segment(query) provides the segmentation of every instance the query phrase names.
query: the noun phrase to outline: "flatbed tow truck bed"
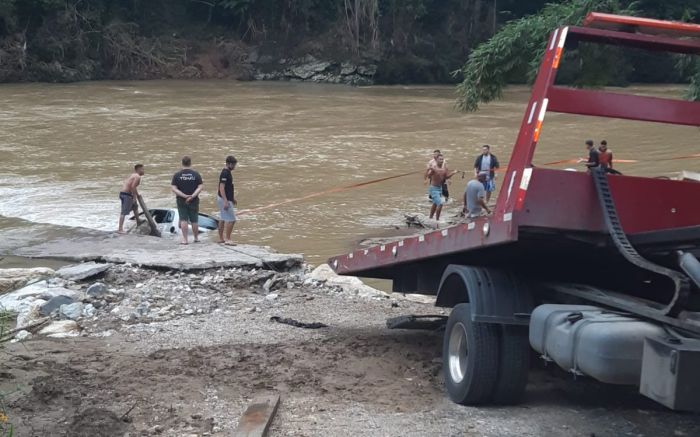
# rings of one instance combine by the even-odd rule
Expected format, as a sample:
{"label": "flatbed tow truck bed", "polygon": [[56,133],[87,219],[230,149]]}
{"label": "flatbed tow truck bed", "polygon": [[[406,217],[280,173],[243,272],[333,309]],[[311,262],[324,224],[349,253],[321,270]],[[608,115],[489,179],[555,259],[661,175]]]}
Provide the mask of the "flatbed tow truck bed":
{"label": "flatbed tow truck bed", "polygon": [[[694,181],[610,175],[597,169],[587,173],[538,168],[531,163],[548,112],[554,112],[700,127],[700,103],[653,97],[567,88],[554,84],[564,50],[585,42],[700,56],[700,25],[594,13],[585,18],[584,27],[562,26],[551,33],[499,193],[493,215],[479,217],[448,228],[331,258],[328,264],[339,274],[392,280],[394,291],[436,295],[436,305],[453,308],[445,336],[443,363],[449,395],[458,403],[517,402],[525,389],[529,346],[566,369],[612,383],[627,383],[633,378],[644,394],[672,408],[700,411],[700,396],[675,388],[687,384],[700,391],[700,374],[695,370],[669,376],[663,373],[671,355],[700,364],[700,316],[700,183]],[[623,353],[622,359],[635,363],[624,376],[607,376],[617,362],[601,360],[592,365],[571,351],[587,346],[600,351],[612,344]],[[533,332],[560,333],[565,328],[551,321],[561,311],[576,315],[566,328],[572,331],[552,344],[533,338]],[[610,336],[593,336],[581,345],[579,324],[607,326]],[[611,313],[623,318],[620,323],[604,325]],[[653,385],[650,378],[674,384]],[[661,348],[654,342],[670,340]],[[581,373],[580,365],[592,369]],[[638,334],[648,328],[648,335]]]}

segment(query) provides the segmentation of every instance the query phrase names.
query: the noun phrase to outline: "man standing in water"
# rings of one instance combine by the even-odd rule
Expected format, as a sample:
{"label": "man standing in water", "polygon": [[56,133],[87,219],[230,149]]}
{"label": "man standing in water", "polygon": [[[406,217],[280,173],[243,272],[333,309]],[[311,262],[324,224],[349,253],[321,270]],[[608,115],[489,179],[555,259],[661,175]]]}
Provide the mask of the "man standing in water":
{"label": "man standing in water", "polygon": [[217,202],[220,212],[220,219],[218,229],[219,239],[218,243],[222,243],[228,245],[234,245],[231,240],[231,235],[236,219],[234,208],[237,204],[234,195],[234,187],[232,173],[236,166],[237,162],[235,156],[229,155],[225,160],[226,165],[222,170],[219,179],[219,185],[217,195]]}
{"label": "man standing in water", "polygon": [[[429,178],[428,173],[430,169],[436,167],[437,163],[437,157],[442,154],[440,149],[435,149],[433,153],[432,159],[428,162],[425,174],[424,175],[424,180],[429,183]],[[442,194],[445,198],[446,201],[449,197],[449,190],[447,182],[444,182],[442,189]],[[445,159],[444,161],[444,154],[443,157],[443,164],[446,168],[447,164]],[[430,198],[430,194],[428,197]]]}
{"label": "man standing in water", "polygon": [[198,216],[199,212],[199,195],[203,188],[203,182],[200,174],[191,168],[191,158],[185,155],[182,159],[182,169],[173,175],[171,186],[171,190],[175,193],[181,232],[181,244],[184,245],[188,244],[188,222],[191,223],[195,243],[199,242]]}
{"label": "man standing in water", "polygon": [[121,206],[121,210],[118,223],[118,234],[124,234],[125,232],[123,227],[125,218],[133,208],[137,222],[138,221],[137,208],[134,208],[138,198],[138,193],[137,188],[140,184],[141,178],[144,174],[144,167],[141,163],[134,166],[134,173],[129,176],[124,182],[119,195]]}
{"label": "man standing in water", "polygon": [[487,179],[483,182],[486,193],[486,203],[490,201],[491,194],[495,189],[495,171],[501,167],[495,155],[491,154],[489,145],[482,145],[482,154],[475,160],[474,171],[475,176],[484,171],[488,174]]}
{"label": "man standing in water", "polygon": [[436,217],[434,218],[439,221],[443,203],[442,195],[443,187],[447,180],[459,171],[450,172],[444,162],[444,158],[442,154],[438,154],[436,158],[436,165],[428,169],[426,174],[430,181],[430,184],[428,193],[432,203],[430,213],[430,218]]}

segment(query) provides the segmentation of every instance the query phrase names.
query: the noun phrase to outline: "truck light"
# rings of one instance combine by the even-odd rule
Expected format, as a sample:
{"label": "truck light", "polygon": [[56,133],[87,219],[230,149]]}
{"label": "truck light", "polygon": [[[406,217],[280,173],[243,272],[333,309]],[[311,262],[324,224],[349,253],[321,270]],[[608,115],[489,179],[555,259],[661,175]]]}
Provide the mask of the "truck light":
{"label": "truck light", "polygon": [[488,221],[483,224],[483,226],[482,230],[484,236],[488,236],[490,232],[490,224]]}
{"label": "truck light", "polygon": [[396,257],[398,253],[398,246],[394,246],[392,249],[392,253],[394,257]]}

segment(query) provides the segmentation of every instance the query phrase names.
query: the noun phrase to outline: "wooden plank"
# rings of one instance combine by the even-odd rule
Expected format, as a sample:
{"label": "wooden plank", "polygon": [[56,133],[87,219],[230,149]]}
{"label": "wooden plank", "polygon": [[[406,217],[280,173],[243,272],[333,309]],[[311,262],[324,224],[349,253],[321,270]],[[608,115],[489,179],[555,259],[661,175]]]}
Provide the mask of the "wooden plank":
{"label": "wooden plank", "polygon": [[[147,206],[141,195],[139,193],[138,197],[138,201],[140,205],[149,224],[151,231],[150,235],[154,236],[161,237],[161,234],[157,227],[156,223],[151,215]],[[138,223],[138,218],[136,218],[136,219]]]}
{"label": "wooden plank", "polygon": [[253,402],[248,407],[241,418],[237,427],[233,434],[234,437],[264,437],[268,436],[269,429],[279,405],[280,397],[278,394],[269,394],[256,397]]}

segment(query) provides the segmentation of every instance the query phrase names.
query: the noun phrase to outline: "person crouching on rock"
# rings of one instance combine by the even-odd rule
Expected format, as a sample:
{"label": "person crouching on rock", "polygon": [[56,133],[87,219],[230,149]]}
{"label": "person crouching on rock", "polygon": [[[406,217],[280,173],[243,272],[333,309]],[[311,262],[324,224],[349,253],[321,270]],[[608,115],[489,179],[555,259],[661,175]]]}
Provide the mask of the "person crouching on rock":
{"label": "person crouching on rock", "polygon": [[203,188],[203,183],[201,175],[196,171],[191,168],[191,158],[185,155],[182,159],[182,169],[174,174],[171,184],[171,189],[175,193],[181,232],[181,244],[184,245],[188,244],[188,222],[191,223],[195,243],[199,243],[199,230],[198,226],[199,204],[199,195]]}
{"label": "person crouching on rock", "polygon": [[219,240],[218,244],[235,245],[231,240],[231,236],[234,225],[236,221],[236,217],[234,208],[237,204],[234,195],[234,187],[232,173],[236,166],[237,160],[234,156],[230,155],[226,158],[225,165],[220,174],[217,196],[217,202],[220,212],[220,219],[218,227]]}
{"label": "person crouching on rock", "polygon": [[125,232],[123,227],[125,218],[133,208],[135,217],[138,223],[137,209],[134,207],[138,198],[138,192],[137,188],[140,184],[141,178],[144,174],[144,167],[141,163],[134,166],[134,171],[124,182],[121,190],[119,194],[121,209],[118,224],[118,234],[124,234]]}

